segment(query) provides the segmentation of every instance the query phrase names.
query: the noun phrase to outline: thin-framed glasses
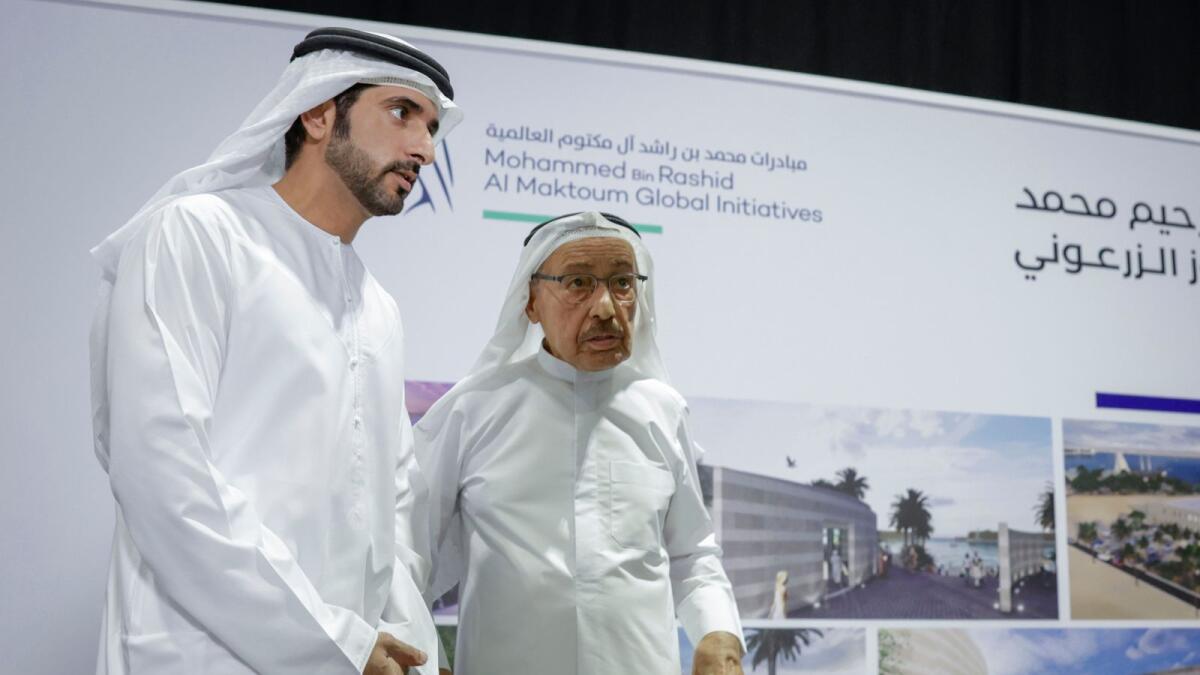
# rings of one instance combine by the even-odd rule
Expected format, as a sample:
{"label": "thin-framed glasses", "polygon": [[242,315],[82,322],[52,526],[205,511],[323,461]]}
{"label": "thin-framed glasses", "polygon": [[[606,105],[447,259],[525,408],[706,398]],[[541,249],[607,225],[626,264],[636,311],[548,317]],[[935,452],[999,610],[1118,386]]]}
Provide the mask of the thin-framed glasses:
{"label": "thin-framed glasses", "polygon": [[634,273],[616,274],[604,279],[588,274],[549,275],[535,272],[530,278],[540,280],[556,282],[562,298],[570,304],[580,304],[590,299],[602,282],[606,284],[613,299],[622,304],[632,304],[637,298],[639,283],[648,281],[648,276]]}

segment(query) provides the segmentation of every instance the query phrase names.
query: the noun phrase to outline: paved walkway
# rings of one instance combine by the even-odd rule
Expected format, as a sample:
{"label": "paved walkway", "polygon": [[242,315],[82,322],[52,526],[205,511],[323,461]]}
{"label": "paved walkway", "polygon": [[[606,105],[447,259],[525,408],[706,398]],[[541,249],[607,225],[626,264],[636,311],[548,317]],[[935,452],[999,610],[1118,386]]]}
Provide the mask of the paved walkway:
{"label": "paved walkway", "polygon": [[886,577],[872,580],[863,588],[856,589],[829,600],[819,609],[810,608],[789,614],[789,618],[912,619],[1057,619],[1057,576],[1044,573],[1022,580],[1013,596],[1014,610],[1019,602],[1025,611],[1006,614],[993,607],[998,602],[997,579],[988,577],[979,588],[970,587],[962,578],[912,572],[893,566]]}
{"label": "paved walkway", "polygon": [[1070,574],[1071,614],[1073,619],[1200,619],[1200,612],[1188,604],[1146,583],[1139,582],[1134,576],[1094,558],[1074,546],[1070,546],[1068,560]]}

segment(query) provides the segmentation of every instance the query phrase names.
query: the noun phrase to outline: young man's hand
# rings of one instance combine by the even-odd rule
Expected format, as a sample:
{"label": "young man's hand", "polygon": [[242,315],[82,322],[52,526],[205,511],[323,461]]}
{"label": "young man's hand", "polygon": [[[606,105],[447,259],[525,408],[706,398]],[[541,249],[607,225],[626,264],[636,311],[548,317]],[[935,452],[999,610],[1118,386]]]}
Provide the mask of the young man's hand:
{"label": "young man's hand", "polygon": [[380,632],[362,675],[407,675],[410,666],[418,666],[424,664],[427,659],[426,655],[418,649],[400,641],[388,633]]}

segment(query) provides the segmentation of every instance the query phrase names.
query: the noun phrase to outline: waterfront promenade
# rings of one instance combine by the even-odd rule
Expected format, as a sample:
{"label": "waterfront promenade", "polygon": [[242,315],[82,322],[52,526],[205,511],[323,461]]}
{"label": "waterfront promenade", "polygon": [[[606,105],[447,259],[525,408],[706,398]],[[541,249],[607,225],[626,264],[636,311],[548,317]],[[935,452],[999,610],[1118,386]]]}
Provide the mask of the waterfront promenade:
{"label": "waterfront promenade", "polygon": [[1013,595],[1014,607],[1020,604],[1025,610],[1006,614],[995,608],[998,601],[997,578],[987,577],[980,588],[967,585],[961,577],[910,571],[893,566],[886,577],[877,578],[858,588],[829,599],[818,609],[810,608],[790,613],[789,618],[812,619],[1052,619],[1058,616],[1056,575],[1041,573],[1028,578],[1019,583],[1020,592]]}

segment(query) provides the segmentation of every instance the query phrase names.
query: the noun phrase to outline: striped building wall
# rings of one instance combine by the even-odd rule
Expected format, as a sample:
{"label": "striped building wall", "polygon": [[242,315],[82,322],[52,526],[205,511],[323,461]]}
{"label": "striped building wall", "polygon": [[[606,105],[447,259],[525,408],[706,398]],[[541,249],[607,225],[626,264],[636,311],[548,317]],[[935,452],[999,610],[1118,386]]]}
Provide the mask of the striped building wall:
{"label": "striped building wall", "polygon": [[1042,570],[1043,552],[1047,545],[1046,536],[1040,533],[1025,532],[1009,528],[1005,522],[1000,522],[998,536],[999,580],[999,601],[1001,611],[1009,612],[1013,611],[1012,592],[1015,583]]}
{"label": "striped building wall", "polygon": [[724,468],[700,465],[702,489],[714,521],[717,538],[724,552],[723,563],[732,583],[741,613],[746,617],[765,617],[770,609],[777,571],[788,572],[788,612],[820,602],[826,591],[822,529],[837,527],[847,532],[847,565],[850,585],[861,583],[876,574],[879,542],[875,514],[863,501],[833,490]]}

